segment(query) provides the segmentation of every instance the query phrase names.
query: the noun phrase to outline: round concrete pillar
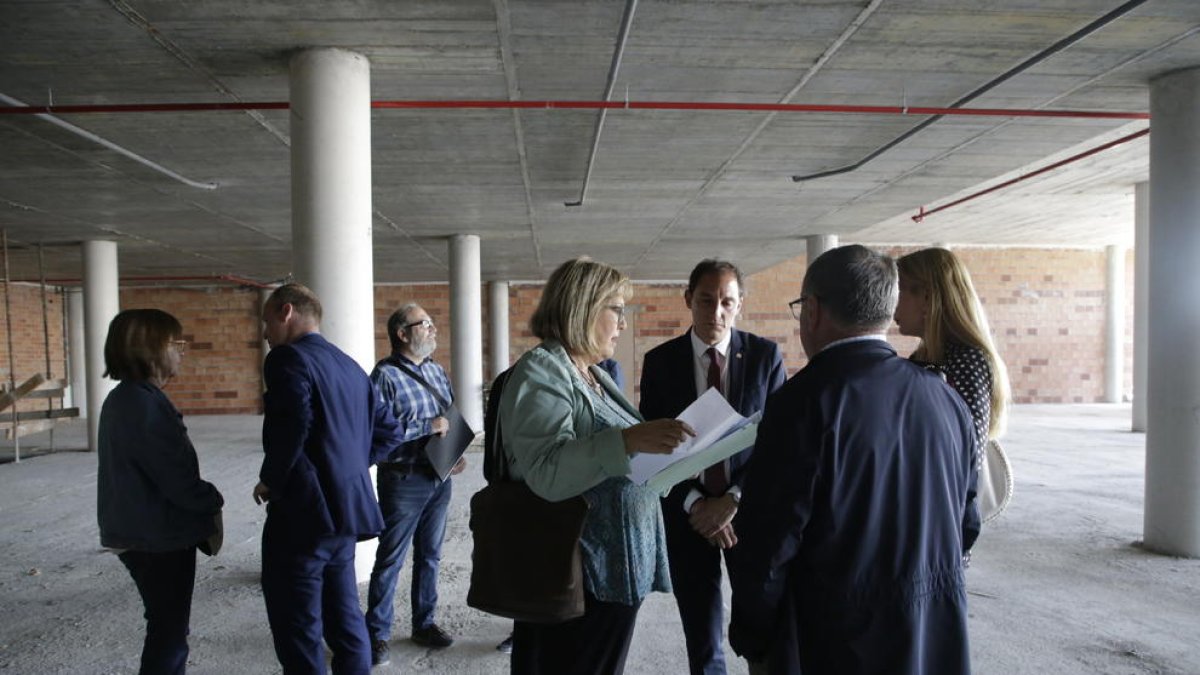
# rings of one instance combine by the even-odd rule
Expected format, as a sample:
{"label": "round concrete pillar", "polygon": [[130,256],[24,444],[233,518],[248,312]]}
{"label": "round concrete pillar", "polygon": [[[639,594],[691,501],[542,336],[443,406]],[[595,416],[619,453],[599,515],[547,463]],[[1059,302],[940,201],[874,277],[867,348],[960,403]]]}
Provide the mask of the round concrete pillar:
{"label": "round concrete pillar", "polygon": [[1106,290],[1104,400],[1110,403],[1122,402],[1124,393],[1125,339],[1125,260],[1126,254],[1124,246],[1110,245],[1106,247]]}
{"label": "round concrete pillar", "polygon": [[510,334],[509,315],[509,286],[508,282],[494,281],[489,284],[489,306],[490,328],[489,341],[490,351],[489,355],[490,379],[494,378],[509,367]]}
{"label": "round concrete pillar", "polygon": [[1135,267],[1134,294],[1134,339],[1133,360],[1132,431],[1145,432],[1147,427],[1147,416],[1148,330],[1149,294],[1149,208],[1150,198],[1148,182],[1142,182],[1135,185],[1135,207],[1134,211],[1135,231],[1134,263]]}
{"label": "round concrete pillar", "polygon": [[[369,62],[364,56],[342,49],[311,49],[295,54],[290,61],[290,104],[291,140],[293,271],[297,281],[310,287],[321,300],[323,311],[321,333],[369,372],[375,363],[372,222],[371,124]],[[355,571],[359,584],[368,580],[378,544],[372,539],[356,547]]]}
{"label": "round concrete pillar", "polygon": [[88,418],[87,393],[86,338],[84,316],[83,288],[69,288],[66,292],[68,358],[67,366],[69,379],[68,387],[69,401],[64,402],[65,406],[78,408],[80,417]]}
{"label": "round concrete pillar", "polygon": [[369,63],[365,56],[339,49],[313,49],[292,56],[290,68],[293,271],[298,281],[312,288],[323,304],[322,334],[368,370],[375,364],[372,224],[371,123]]}
{"label": "round concrete pillar", "polygon": [[806,249],[806,261],[809,266],[818,257],[825,252],[838,247],[838,237],[835,235],[810,235],[805,237]]}
{"label": "round concrete pillar", "polygon": [[457,405],[464,418],[475,430],[482,431],[483,423],[482,386],[482,318],[480,256],[480,238],[475,235],[453,235],[449,241],[450,269],[450,309],[452,336],[452,381]]}
{"label": "round concrete pillar", "polygon": [[119,284],[117,243],[110,241],[87,241],[82,244],[83,264],[84,336],[84,350],[86,361],[86,385],[88,446],[91,451],[97,451],[99,421],[102,405],[109,392],[115,387],[115,381],[102,377],[105,370],[104,346],[110,322],[120,310],[119,299]]}
{"label": "round concrete pillar", "polygon": [[1200,279],[1194,272],[1200,253],[1200,158],[1200,67],[1167,74],[1151,81],[1150,191],[1149,286],[1149,381],[1144,530],[1144,543],[1149,549],[1177,556],[1200,557],[1200,414],[1200,354],[1195,347],[1200,330]]}

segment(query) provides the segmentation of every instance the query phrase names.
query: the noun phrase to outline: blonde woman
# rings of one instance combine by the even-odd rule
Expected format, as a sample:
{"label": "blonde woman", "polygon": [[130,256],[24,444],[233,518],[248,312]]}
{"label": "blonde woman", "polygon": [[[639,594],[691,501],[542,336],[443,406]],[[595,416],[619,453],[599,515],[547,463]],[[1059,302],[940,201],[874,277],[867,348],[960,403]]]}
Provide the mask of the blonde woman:
{"label": "blonde woman", "polygon": [[993,345],[987,320],[966,268],[951,251],[940,248],[928,248],[903,256],[898,261],[900,295],[895,316],[901,335],[921,338],[921,343],[911,356],[913,360],[938,365],[946,374],[947,380],[966,402],[974,419],[978,441],[977,459],[985,443],[1002,435],[1009,399],[1009,385],[1005,364]]}
{"label": "blonde woman", "polygon": [[[619,333],[625,328],[625,305],[631,291],[629,278],[609,265],[579,257],[563,264],[551,274],[530,324],[533,333],[543,341],[524,355],[512,369],[499,403],[503,446],[512,479],[524,481],[535,494],[552,502],[583,495],[590,507],[581,540],[586,613],[581,617],[552,625],[517,621],[514,628],[511,672],[519,674],[621,674],[641,602],[651,591],[670,591],[664,530],[658,494],[628,480],[630,456],[639,452],[668,453],[694,432],[686,423],[671,419],[643,422],[637,410],[597,364],[613,355]],[[528,536],[537,537],[534,523]]]}

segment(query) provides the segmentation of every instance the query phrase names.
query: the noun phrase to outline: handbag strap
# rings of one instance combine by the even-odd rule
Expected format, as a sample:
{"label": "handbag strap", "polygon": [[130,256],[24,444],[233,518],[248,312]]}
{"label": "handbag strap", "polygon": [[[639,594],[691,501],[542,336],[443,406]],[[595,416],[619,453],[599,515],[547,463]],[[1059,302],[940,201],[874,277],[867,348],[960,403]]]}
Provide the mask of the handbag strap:
{"label": "handbag strap", "polygon": [[512,369],[504,371],[495,378],[489,390],[487,408],[485,412],[484,474],[489,484],[496,482],[507,482],[511,480],[507,462],[504,457],[499,410],[500,396]]}
{"label": "handbag strap", "polygon": [[381,362],[394,366],[406,373],[412,379],[416,381],[429,391],[437,401],[441,407],[443,412],[449,409],[451,405],[420,373],[412,369],[402,362],[399,356],[393,354]]}

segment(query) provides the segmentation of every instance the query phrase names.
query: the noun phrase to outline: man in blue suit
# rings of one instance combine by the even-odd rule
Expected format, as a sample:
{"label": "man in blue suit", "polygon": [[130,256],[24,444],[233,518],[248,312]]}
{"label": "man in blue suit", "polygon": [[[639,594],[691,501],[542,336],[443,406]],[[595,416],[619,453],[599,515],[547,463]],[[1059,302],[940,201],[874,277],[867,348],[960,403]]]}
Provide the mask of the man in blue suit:
{"label": "man in blue suit", "polygon": [[265,455],[253,495],[257,503],[268,502],[262,542],[262,586],[276,653],[286,675],[326,672],[322,637],[333,653],[333,673],[369,673],[371,654],[364,619],[359,607],[353,561],[356,542],[377,536],[384,525],[371,485],[368,468],[402,442],[399,428],[360,365],[320,335],[321,304],[311,290],[294,282],[275,289],[263,308],[265,337],[272,348],[263,366],[265,379],[263,441]]}
{"label": "man in blue suit", "polygon": [[[691,330],[649,351],[644,358],[640,391],[640,411],[645,419],[674,418],[710,387],[717,387],[736,411],[748,416],[762,409],[769,394],[784,382],[785,374],[777,344],[733,327],[744,301],[745,287],[740,270],[730,262],[706,258],[693,269],[684,298],[693,320]],[[726,672],[722,645],[724,619],[721,592],[721,556],[738,542],[731,523],[742,495],[742,477],[752,449],[748,449],[674,487],[662,502],[672,583],[684,630],[690,669],[692,674],[719,675]]]}
{"label": "man in blue suit", "polygon": [[937,374],[899,356],[884,338],[898,299],[895,261],[861,246],[846,246],[824,253],[807,270],[800,297],[792,303],[809,363],[768,400],[745,481],[746,496],[735,523],[741,540],[730,559],[733,600],[730,640],[734,650],[751,661],[751,673],[822,675],[923,674],[967,675],[970,671],[963,557],[980,529],[974,501],[973,423],[965,403]]}

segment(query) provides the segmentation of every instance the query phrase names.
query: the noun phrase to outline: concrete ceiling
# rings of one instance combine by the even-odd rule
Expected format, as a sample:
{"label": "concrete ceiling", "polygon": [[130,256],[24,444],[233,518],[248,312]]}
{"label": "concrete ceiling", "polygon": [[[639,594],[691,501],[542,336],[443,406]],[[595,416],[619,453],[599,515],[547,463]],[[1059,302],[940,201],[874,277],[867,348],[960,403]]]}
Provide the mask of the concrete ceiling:
{"label": "concrete ceiling", "polygon": [[[853,172],[800,183],[790,177],[850,165],[927,119],[911,115],[616,110],[608,112],[584,205],[566,207],[580,195],[598,112],[594,110],[374,110],[373,115],[375,277],[380,282],[445,280],[448,234],[481,235],[484,279],[538,279],[567,257],[587,253],[643,279],[680,278],[701,256],[723,256],[755,271],[803,253],[806,234],[838,234],[845,242],[902,243],[1093,245],[1131,241],[1131,184],[1148,176],[1145,138],[914,224],[910,215],[1147,125],[1123,120],[945,116]],[[288,55],[304,47],[342,46],[370,57],[374,99],[601,100],[627,3],[616,0],[361,0],[353,2],[322,0],[0,0],[0,93],[36,105],[287,101]],[[267,111],[60,115],[65,120],[196,181],[219,184],[214,190],[193,188],[31,115],[0,115],[0,224],[8,233],[13,278],[36,278],[39,243],[51,278],[79,277],[79,240],[109,237],[119,242],[121,276],[232,274],[262,280],[282,278],[290,270],[288,113]],[[735,1],[643,0],[637,4],[614,88],[614,99],[946,107],[1037,53],[1122,5],[1119,0],[905,0]],[[966,107],[1148,112],[1148,80],[1177,68],[1200,65],[1200,1],[1150,0],[969,102]]]}

